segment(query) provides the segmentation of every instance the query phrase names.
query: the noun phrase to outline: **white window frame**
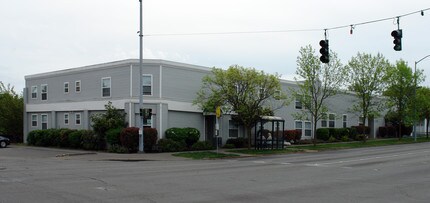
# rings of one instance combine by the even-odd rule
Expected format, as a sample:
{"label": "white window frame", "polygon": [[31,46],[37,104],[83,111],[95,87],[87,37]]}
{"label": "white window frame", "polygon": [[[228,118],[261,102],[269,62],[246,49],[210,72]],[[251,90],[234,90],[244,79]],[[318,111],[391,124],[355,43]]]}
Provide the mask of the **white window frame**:
{"label": "white window frame", "polygon": [[[31,127],[38,127],[38,122],[39,124],[38,119],[38,115],[36,114],[31,114]],[[36,125],[33,125],[33,122],[36,122]]]}
{"label": "white window frame", "polygon": [[[328,113],[328,127],[331,128],[335,128],[336,126],[336,114],[332,113]],[[331,126],[331,122],[333,122],[333,126]],[[333,119],[330,118],[330,116],[333,116]]]}
{"label": "white window frame", "polygon": [[64,94],[69,94],[70,90],[70,86],[69,82],[64,82]]}
{"label": "white window frame", "polygon": [[[229,138],[238,138],[239,136],[239,126],[234,122],[236,121],[230,120],[229,121]],[[230,130],[236,130],[237,132],[237,136],[230,136]],[[233,125],[230,124],[234,123],[233,124]]]}
{"label": "white window frame", "polygon": [[342,121],[343,125],[342,126],[343,128],[347,128],[348,126],[348,115],[347,114],[343,114],[342,117]]}
{"label": "white window frame", "polygon": [[65,113],[64,116],[64,125],[69,125],[70,121],[70,118],[69,113]]}
{"label": "white window frame", "polygon": [[44,126],[43,123],[44,125],[43,117],[46,117],[46,129],[49,129],[49,124],[48,126],[49,122],[48,114],[41,114],[41,129],[45,129],[42,127]]}
{"label": "white window frame", "polygon": [[[81,80],[77,80],[76,82],[75,80],[75,93],[80,93],[82,88],[81,87]],[[79,91],[78,89],[79,87]]]}
{"label": "white window frame", "polygon": [[[101,79],[101,97],[103,98],[107,98],[111,97],[112,93],[112,81],[111,77],[104,77],[102,78]],[[104,91],[103,92],[104,88],[109,88],[109,96],[105,96],[103,95]],[[109,87],[103,87],[103,81],[108,79],[109,81]]]}
{"label": "white window frame", "polygon": [[82,118],[81,113],[75,113],[75,125],[81,125],[82,123]]}
{"label": "white window frame", "polygon": [[[296,97],[295,100],[295,109],[302,110],[303,109],[303,105],[301,101],[299,101],[301,100]],[[299,103],[299,107],[298,105]]]}
{"label": "white window frame", "polygon": [[150,94],[144,94],[144,89],[143,87],[148,87],[148,85],[142,84],[142,91],[142,95],[147,96],[153,96],[153,75],[151,74],[142,74],[142,80],[143,82],[143,78],[146,77],[150,77],[150,83],[151,81],[150,88],[151,89],[150,92],[151,90]]}
{"label": "white window frame", "polygon": [[358,125],[365,125],[364,116],[360,115],[362,116],[359,116],[358,121]]}
{"label": "white window frame", "polygon": [[[295,120],[294,125],[294,129],[297,130],[301,130],[301,131],[303,135],[303,121],[299,120]],[[301,127],[302,128],[298,128],[297,126],[297,123],[300,123]]]}
{"label": "white window frame", "polygon": [[323,128],[327,128],[328,126],[328,115],[329,117],[328,113],[324,113],[322,117],[321,118],[321,127]]}
{"label": "white window frame", "polygon": [[[31,99],[37,99],[38,91],[38,86],[37,85],[35,86],[31,86]],[[35,93],[34,91],[35,89]],[[34,93],[34,97],[33,95]]]}
{"label": "white window frame", "polygon": [[[41,100],[46,101],[48,100],[48,85],[46,84],[42,84],[41,87]],[[46,95],[46,99],[43,99],[43,95],[45,94]],[[44,93],[44,88],[42,87],[46,87],[46,91]]]}
{"label": "white window frame", "polygon": [[[308,137],[312,137],[312,122],[310,121],[304,121],[304,133],[303,135]],[[310,135],[306,135],[306,131],[310,131]],[[307,129],[306,124],[309,124],[310,127],[308,128]]]}

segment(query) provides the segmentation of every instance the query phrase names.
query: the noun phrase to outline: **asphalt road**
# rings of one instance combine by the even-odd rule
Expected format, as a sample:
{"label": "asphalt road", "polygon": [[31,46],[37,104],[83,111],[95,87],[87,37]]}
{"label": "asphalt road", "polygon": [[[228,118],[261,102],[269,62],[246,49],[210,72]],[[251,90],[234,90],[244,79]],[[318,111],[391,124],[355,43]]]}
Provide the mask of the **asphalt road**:
{"label": "asphalt road", "polygon": [[137,159],[120,160],[107,159],[102,155],[57,156],[61,151],[22,147],[13,147],[0,150],[0,203],[15,202],[430,202],[430,143],[417,144],[311,153],[307,153],[219,160],[201,160],[167,159],[160,161],[145,161]]}

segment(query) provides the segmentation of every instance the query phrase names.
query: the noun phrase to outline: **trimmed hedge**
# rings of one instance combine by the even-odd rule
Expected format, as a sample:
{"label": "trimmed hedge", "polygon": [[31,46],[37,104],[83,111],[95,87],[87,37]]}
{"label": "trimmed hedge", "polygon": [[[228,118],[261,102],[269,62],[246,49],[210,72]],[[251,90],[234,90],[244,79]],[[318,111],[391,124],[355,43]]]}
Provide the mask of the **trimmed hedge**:
{"label": "trimmed hedge", "polygon": [[152,152],[154,147],[157,143],[158,137],[158,131],[154,128],[144,128],[144,142],[145,152]]}
{"label": "trimmed hedge", "polygon": [[193,145],[191,148],[193,150],[209,150],[214,149],[214,148],[211,142],[207,141],[199,141],[194,144]]}
{"label": "trimmed hedge", "polygon": [[189,150],[195,142],[199,141],[200,136],[200,133],[196,128],[192,128],[188,127],[189,128],[170,128],[166,130],[165,135],[166,139],[169,139],[178,142],[185,142],[186,145]]}
{"label": "trimmed hedge", "polygon": [[139,141],[139,128],[135,127],[127,127],[129,128],[125,128],[121,131],[120,138],[120,142],[121,146],[122,146],[128,150],[128,152],[136,152],[138,151]]}
{"label": "trimmed hedge", "polygon": [[160,139],[158,142],[159,147],[160,147],[162,152],[172,152],[185,151],[186,149],[186,143],[183,141],[180,142],[172,140],[173,139]]}
{"label": "trimmed hedge", "polygon": [[330,133],[329,128],[320,128],[316,130],[317,139],[324,140],[324,141],[328,141],[330,137]]}
{"label": "trimmed hedge", "polygon": [[301,130],[285,130],[284,133],[284,137],[285,141],[296,143],[300,140],[301,140],[302,132]]}

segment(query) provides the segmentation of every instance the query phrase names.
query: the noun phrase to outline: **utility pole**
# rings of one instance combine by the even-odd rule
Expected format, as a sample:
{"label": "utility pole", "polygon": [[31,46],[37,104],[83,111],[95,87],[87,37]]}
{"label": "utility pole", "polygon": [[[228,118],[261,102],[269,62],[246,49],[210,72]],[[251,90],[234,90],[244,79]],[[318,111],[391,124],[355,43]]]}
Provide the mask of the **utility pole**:
{"label": "utility pole", "polygon": [[139,119],[139,123],[138,121],[139,127],[139,152],[144,153],[144,142],[143,123],[143,114],[141,113],[143,108],[143,83],[142,78],[143,72],[142,74],[143,64],[143,9],[142,0],[139,0],[140,4],[140,29],[139,33],[140,45],[139,69]]}

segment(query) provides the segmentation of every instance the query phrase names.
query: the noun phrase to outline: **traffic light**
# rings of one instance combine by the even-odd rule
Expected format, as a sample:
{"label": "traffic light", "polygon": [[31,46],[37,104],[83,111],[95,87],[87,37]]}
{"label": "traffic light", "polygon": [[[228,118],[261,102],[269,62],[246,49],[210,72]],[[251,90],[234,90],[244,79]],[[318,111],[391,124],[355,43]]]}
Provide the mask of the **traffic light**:
{"label": "traffic light", "polygon": [[402,29],[397,29],[399,30],[394,30],[391,32],[391,36],[395,38],[394,39],[393,42],[395,46],[392,48],[396,51],[401,51],[402,49],[402,41],[401,43],[402,35]]}
{"label": "traffic light", "polygon": [[322,63],[328,63],[329,61],[329,41],[327,40],[321,40],[319,43],[321,47],[320,51],[321,55],[320,60]]}
{"label": "traffic light", "polygon": [[140,109],[140,116],[143,116],[144,119],[150,119],[152,115],[152,109]]}

